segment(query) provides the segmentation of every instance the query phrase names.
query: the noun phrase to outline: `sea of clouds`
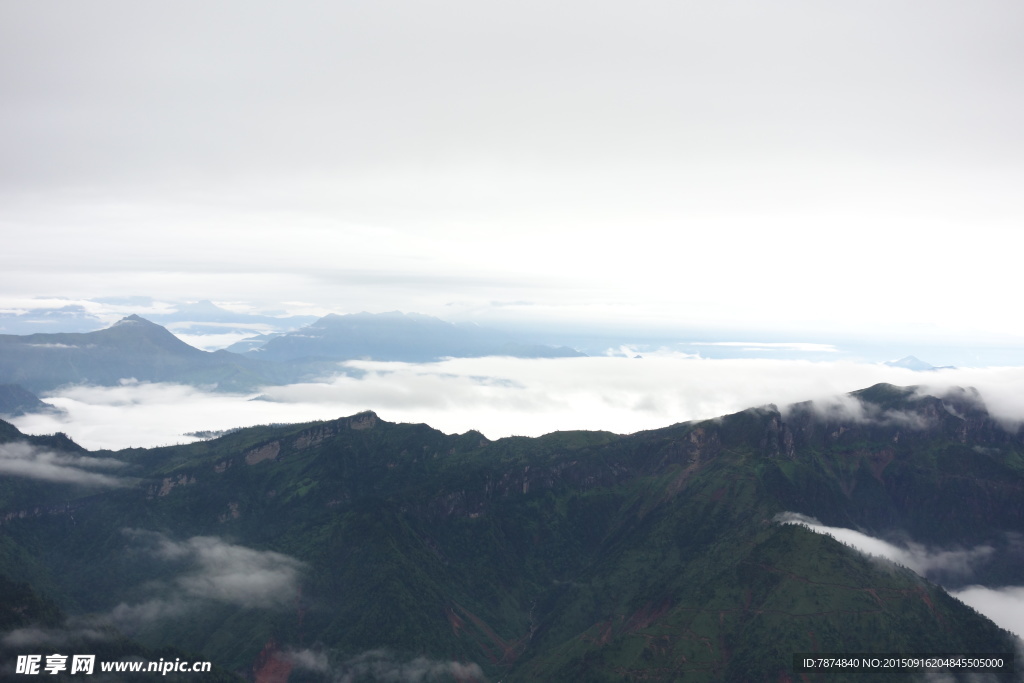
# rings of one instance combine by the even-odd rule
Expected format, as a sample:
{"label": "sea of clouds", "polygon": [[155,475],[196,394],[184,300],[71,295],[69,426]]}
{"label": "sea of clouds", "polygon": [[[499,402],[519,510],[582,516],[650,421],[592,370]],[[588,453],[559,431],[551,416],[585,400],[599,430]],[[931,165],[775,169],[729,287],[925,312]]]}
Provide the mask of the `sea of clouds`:
{"label": "sea of clouds", "polygon": [[185,443],[195,440],[188,432],[224,430],[248,425],[332,419],[371,409],[386,421],[424,423],[451,434],[475,429],[492,439],[512,435],[535,436],[554,431],[583,429],[630,433],[696,419],[706,419],[769,403],[780,405],[807,400],[823,400],[881,382],[923,386],[925,391],[942,392],[952,386],[976,386],[992,414],[1008,424],[1019,422],[1024,413],[1024,367],[973,368],[920,372],[868,363],[759,359],[708,359],[664,351],[636,358],[623,356],[552,359],[484,358],[452,359],[431,363],[351,361],[339,365],[339,374],[320,381],[265,388],[254,394],[225,394],[182,385],[126,381],[116,387],[70,386],[43,397],[64,414],[22,416],[12,420],[23,432],[36,434],[62,431],[89,449],[115,449]]}

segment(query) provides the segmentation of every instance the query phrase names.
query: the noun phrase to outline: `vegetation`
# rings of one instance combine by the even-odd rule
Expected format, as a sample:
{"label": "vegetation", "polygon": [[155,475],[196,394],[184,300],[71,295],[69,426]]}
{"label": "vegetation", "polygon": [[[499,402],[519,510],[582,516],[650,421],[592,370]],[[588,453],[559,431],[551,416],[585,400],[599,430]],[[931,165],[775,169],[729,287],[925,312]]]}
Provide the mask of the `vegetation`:
{"label": "vegetation", "polygon": [[[211,599],[176,606],[183,612],[139,621],[129,634],[148,647],[174,646],[196,652],[247,677],[272,658],[303,650],[356,679],[369,671],[351,663],[371,652],[399,661],[439,662],[504,681],[565,680],[761,681],[790,676],[795,652],[1013,652],[1010,636],[924,578],[896,565],[864,556],[833,539],[775,519],[789,510],[882,536],[900,531],[935,545],[992,545],[1000,552],[974,579],[1007,585],[1024,580],[1006,532],[1024,533],[1021,435],[1002,431],[968,393],[942,400],[880,385],[859,394],[870,420],[795,405],[784,414],[770,407],[623,437],[608,433],[572,432],[489,442],[476,432],[448,436],[423,425],[385,423],[369,412],[328,422],[250,428],[187,446],[90,454],[122,460],[126,486],[100,489],[9,477],[0,486],[0,570],[49,594],[67,613],[102,615],[167,599],[172,590],[206,592]],[[196,588],[206,557],[188,551],[217,544],[224,557],[251,557],[253,575],[295,576],[258,591],[260,600],[214,595],[210,586]],[[320,680],[323,671],[294,659],[293,679]],[[26,437],[0,422],[0,439],[41,444],[44,437]],[[50,436],[49,448],[80,452]]]}

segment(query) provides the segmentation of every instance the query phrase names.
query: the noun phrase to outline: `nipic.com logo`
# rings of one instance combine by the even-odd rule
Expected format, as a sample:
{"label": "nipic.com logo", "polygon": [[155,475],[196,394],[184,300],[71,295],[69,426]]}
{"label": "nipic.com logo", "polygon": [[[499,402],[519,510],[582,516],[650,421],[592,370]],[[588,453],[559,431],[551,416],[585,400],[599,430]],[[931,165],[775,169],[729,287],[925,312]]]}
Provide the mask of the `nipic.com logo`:
{"label": "nipic.com logo", "polygon": [[[66,655],[55,653],[50,655],[18,655],[16,662],[15,673],[25,675],[54,675],[60,673],[91,675],[97,670],[96,656],[91,654],[82,654]],[[99,661],[98,671],[105,673],[155,673],[163,675],[170,673],[202,673],[211,671],[212,665],[209,661],[190,662],[180,660],[166,661],[162,658],[158,661]]]}

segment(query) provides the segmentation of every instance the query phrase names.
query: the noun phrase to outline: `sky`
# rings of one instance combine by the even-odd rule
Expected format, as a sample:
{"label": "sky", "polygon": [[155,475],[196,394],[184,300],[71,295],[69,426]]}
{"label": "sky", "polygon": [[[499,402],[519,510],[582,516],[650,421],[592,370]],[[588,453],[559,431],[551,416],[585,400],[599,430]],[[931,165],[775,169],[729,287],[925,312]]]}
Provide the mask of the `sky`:
{"label": "sky", "polygon": [[1024,6],[1012,1],[720,2],[395,2],[114,1],[70,2],[0,2],[0,307],[56,296],[77,299],[132,295],[175,301],[209,299],[245,307],[309,313],[403,310],[484,323],[717,333],[721,340],[882,343],[1015,347],[1024,342],[1024,320],[1016,314],[1019,226],[1024,215],[1024,66]]}

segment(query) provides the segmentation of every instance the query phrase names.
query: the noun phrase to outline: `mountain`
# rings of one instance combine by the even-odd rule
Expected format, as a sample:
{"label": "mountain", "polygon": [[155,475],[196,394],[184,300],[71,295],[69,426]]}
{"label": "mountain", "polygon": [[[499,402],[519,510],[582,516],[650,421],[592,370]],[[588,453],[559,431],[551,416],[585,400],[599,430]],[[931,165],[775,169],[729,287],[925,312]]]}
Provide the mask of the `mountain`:
{"label": "mountain", "polygon": [[37,413],[44,412],[51,413],[60,411],[54,407],[41,401],[36,395],[16,384],[0,384],[0,416],[15,417],[29,413]]}
{"label": "mountain", "polygon": [[936,367],[911,355],[894,361],[886,361],[884,365],[918,371],[931,371],[949,369],[956,369],[952,366],[948,366]]}
{"label": "mountain", "polygon": [[[527,358],[582,356],[571,348],[524,344],[476,326],[459,327],[433,317],[398,314],[328,316],[293,333],[260,336],[234,345],[232,349],[250,349],[262,339],[270,340],[245,354],[226,350],[207,352],[188,345],[165,328],[137,315],[127,316],[108,328],[85,333],[38,333],[27,335],[0,335],[0,384],[19,385],[30,393],[49,391],[68,384],[116,385],[124,380],[181,383],[227,391],[252,391],[261,386],[307,381],[339,372],[338,361],[370,357],[381,360],[431,361],[446,356],[508,355]],[[216,317],[218,311],[197,303],[197,309]]]}
{"label": "mountain", "polygon": [[214,386],[224,390],[247,389],[259,384],[272,383],[274,368],[227,352],[207,353],[184,343],[164,328],[132,314],[108,328],[86,333],[40,333],[29,335],[0,335],[0,383],[18,384],[33,392],[49,391],[65,384],[85,383],[103,385],[115,385],[123,379],[132,378],[141,381],[167,381]]}
{"label": "mountain", "polygon": [[[89,300],[96,310],[108,309],[111,305],[120,308],[149,309],[154,312],[145,314],[148,320],[167,326],[172,326],[176,331],[187,330],[194,334],[214,334],[227,332],[253,330],[276,331],[292,329],[315,322],[317,316],[309,316],[266,313],[262,314],[234,312],[220,307],[207,300],[190,303],[176,303],[174,311],[167,313],[156,312],[160,309],[150,297],[112,297]],[[84,333],[99,330],[106,326],[105,320],[80,304],[69,304],[58,308],[40,308],[16,311],[0,311],[0,333],[24,335],[37,333],[70,332]]]}
{"label": "mountain", "polygon": [[525,358],[548,358],[582,356],[586,355],[567,347],[555,347],[523,343],[503,333],[472,325],[457,325],[429,316],[396,312],[376,314],[364,313],[341,315],[331,314],[306,327],[271,338],[258,348],[252,348],[252,340],[246,340],[228,348],[262,360],[287,361],[315,359],[340,361],[365,358],[384,361],[429,362],[445,357],[479,357],[493,355],[504,355]]}
{"label": "mountain", "polygon": [[931,548],[988,548],[969,574],[938,567],[932,580],[1024,586],[1024,432],[1000,426],[971,389],[936,397],[889,385],[878,385],[831,401],[751,409],[732,415],[623,436],[605,432],[566,432],[489,441],[476,432],[448,436],[425,425],[387,423],[370,412],[326,422],[246,428],[214,440],[182,446],[89,453],[57,437],[29,437],[0,421],[1,463],[32,460],[64,469],[60,482],[9,468],[0,488],[0,571],[48,596],[70,615],[108,619],[147,647],[170,646],[196,651],[252,680],[361,680],[646,681],[913,680],[912,675],[796,674],[793,653],[1012,653],[1015,640],[929,580],[798,525],[780,523],[789,512],[896,541],[907,538]]}

